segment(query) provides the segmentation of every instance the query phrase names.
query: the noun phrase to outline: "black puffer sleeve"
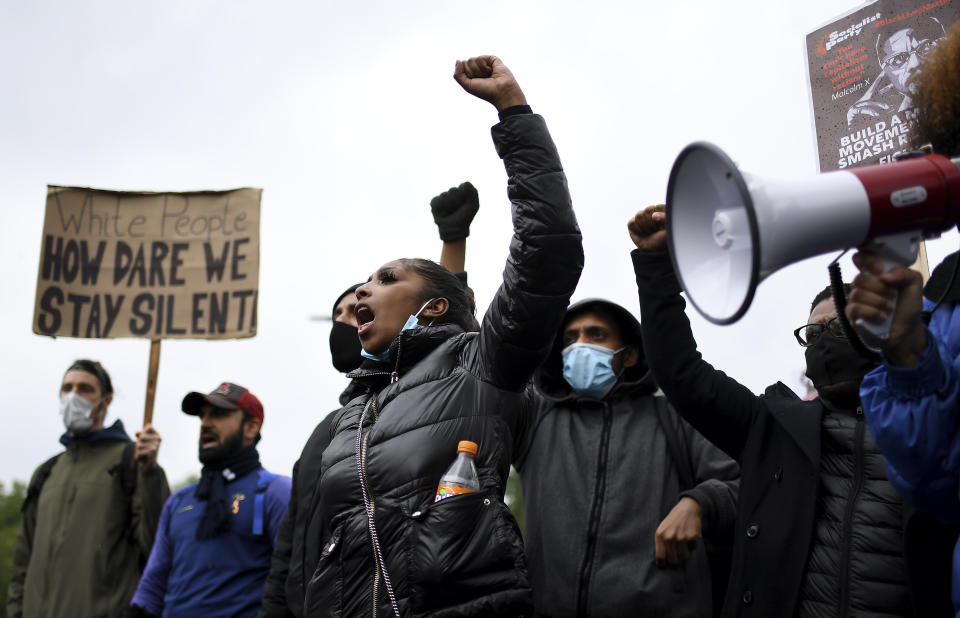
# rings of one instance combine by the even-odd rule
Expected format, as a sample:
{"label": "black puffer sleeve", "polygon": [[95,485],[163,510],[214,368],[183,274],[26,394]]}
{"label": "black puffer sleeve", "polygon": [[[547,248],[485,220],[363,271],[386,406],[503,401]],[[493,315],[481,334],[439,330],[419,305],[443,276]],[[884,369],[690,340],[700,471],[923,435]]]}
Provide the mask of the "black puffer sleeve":
{"label": "black puffer sleeve", "polygon": [[494,143],[508,173],[508,196],[512,205],[514,232],[501,285],[483,319],[477,345],[472,347],[473,358],[466,359],[469,369],[485,380],[510,390],[520,390],[548,354],[570,298],[576,287],[583,265],[581,234],[573,210],[565,176],[556,149],[542,117],[531,113],[520,113],[506,118],[492,129]]}

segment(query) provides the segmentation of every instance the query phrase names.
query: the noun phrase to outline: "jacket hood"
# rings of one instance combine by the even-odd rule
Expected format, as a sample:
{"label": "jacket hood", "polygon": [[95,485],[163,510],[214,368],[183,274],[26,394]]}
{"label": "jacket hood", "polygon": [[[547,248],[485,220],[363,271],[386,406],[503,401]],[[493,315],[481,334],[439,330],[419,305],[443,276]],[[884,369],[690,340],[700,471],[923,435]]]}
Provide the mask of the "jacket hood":
{"label": "jacket hood", "polygon": [[946,257],[940,264],[936,266],[924,288],[924,296],[932,302],[938,302],[942,297],[944,302],[957,302],[960,298],[960,283],[956,282],[960,273],[957,269],[958,252],[954,252]]}
{"label": "jacket hood", "polygon": [[377,361],[365,358],[358,368],[345,375],[361,385],[379,388],[388,382],[393,373],[401,376],[450,338],[464,332],[462,328],[454,324],[443,324],[401,331],[394,339],[389,348],[389,358],[385,361]]}
{"label": "jacket hood", "polygon": [[59,439],[60,443],[67,447],[72,442],[87,442],[110,441],[133,441],[126,432],[121,420],[117,419],[111,426],[102,429],[91,433],[80,436],[71,436],[68,431],[61,435]]}
{"label": "jacket hood", "polygon": [[615,385],[605,399],[631,393],[641,394],[645,392],[654,393],[657,387],[645,358],[639,322],[631,313],[618,304],[603,299],[589,298],[571,304],[567,310],[548,357],[534,375],[533,382],[538,392],[548,399],[555,401],[579,398],[564,378],[562,358],[563,343],[562,339],[563,328],[569,320],[577,315],[593,309],[599,309],[615,319],[625,343],[636,347],[639,355],[638,362],[633,366],[625,369]]}

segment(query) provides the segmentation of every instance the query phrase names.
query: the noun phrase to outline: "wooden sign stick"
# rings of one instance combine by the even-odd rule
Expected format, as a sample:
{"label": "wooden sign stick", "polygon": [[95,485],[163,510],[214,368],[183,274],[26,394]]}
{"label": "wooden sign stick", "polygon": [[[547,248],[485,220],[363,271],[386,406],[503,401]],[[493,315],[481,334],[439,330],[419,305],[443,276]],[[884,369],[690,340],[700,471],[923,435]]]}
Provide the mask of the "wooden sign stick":
{"label": "wooden sign stick", "polygon": [[145,405],[143,426],[152,423],[154,405],[160,356],[161,343],[160,339],[151,339]]}

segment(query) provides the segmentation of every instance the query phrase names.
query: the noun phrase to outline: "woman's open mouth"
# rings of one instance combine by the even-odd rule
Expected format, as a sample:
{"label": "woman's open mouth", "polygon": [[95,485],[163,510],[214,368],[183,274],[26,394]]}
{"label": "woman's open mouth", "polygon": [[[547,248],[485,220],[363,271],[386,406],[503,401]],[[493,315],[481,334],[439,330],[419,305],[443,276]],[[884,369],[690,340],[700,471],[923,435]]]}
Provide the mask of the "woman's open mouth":
{"label": "woman's open mouth", "polygon": [[369,307],[362,303],[358,303],[355,308],[355,314],[358,326],[358,334],[362,335],[371,326],[375,319],[374,312]]}

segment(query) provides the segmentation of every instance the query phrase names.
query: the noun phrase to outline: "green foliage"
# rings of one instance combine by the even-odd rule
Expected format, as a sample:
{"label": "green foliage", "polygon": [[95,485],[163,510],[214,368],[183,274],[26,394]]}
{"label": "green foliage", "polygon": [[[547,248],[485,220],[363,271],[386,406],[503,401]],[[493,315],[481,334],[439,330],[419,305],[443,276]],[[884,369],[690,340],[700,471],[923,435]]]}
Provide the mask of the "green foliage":
{"label": "green foliage", "polygon": [[520,527],[521,533],[524,531],[524,514],[520,479],[515,469],[511,467],[505,494],[505,502],[512,512]]}
{"label": "green foliage", "polygon": [[184,487],[192,483],[198,482],[200,477],[196,474],[191,474],[185,479],[175,484],[171,489],[171,493],[175,492]]}
{"label": "green foliage", "polygon": [[2,482],[0,485],[0,616],[6,616],[6,607],[7,591],[12,571],[12,565],[20,521],[20,509],[26,493],[26,484],[18,481],[14,481],[12,491],[7,492]]}

